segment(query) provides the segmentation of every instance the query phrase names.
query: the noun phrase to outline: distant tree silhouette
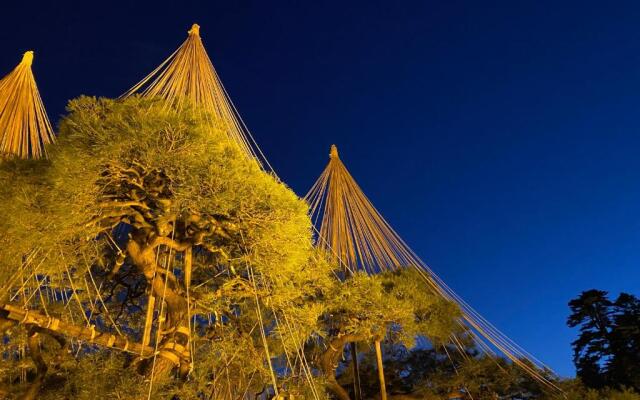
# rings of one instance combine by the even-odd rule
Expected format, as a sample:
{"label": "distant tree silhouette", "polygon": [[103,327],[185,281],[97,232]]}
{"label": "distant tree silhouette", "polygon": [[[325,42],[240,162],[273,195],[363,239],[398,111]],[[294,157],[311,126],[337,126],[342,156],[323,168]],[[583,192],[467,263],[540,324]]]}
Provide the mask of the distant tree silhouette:
{"label": "distant tree silhouette", "polygon": [[623,293],[613,302],[608,298],[608,292],[593,289],[581,293],[577,298],[570,301],[569,306],[572,312],[567,321],[568,327],[580,327],[580,336],[573,342],[574,358],[578,376],[588,387],[600,389],[606,386],[617,387],[634,387],[637,391],[640,387],[640,300],[631,294]]}
{"label": "distant tree silhouette", "polygon": [[609,365],[609,371],[613,382],[640,390],[640,299],[626,293],[622,293],[618,298],[614,304],[615,312],[613,316],[613,329],[611,335],[611,348],[613,356]]}

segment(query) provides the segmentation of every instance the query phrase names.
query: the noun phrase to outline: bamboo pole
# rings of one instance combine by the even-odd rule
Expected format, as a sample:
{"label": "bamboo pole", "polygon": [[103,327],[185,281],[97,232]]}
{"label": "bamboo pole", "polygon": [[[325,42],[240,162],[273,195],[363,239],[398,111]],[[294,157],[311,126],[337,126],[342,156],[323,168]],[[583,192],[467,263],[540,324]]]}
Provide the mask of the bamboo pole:
{"label": "bamboo pole", "polygon": [[192,272],[192,247],[189,247],[185,250],[184,255],[184,264],[185,272],[184,270],[185,287],[187,291],[189,290],[191,282]]}
{"label": "bamboo pole", "polygon": [[383,364],[381,346],[380,341],[376,339],[375,344],[377,363],[380,386],[381,400],[387,400],[386,388],[384,375]]}
{"label": "bamboo pole", "polygon": [[27,310],[8,304],[0,305],[0,312],[3,318],[9,319],[25,325],[31,324],[37,326],[46,331],[56,332],[65,336],[81,340],[101,346],[144,355],[148,355],[153,354],[154,348],[134,342],[130,342],[124,337],[114,335],[97,331],[94,326],[78,326],[58,319],[50,316],[45,316],[34,310]]}
{"label": "bamboo pole", "polygon": [[146,313],[145,324],[143,332],[142,341],[142,345],[145,346],[149,345],[151,337],[151,331],[152,327],[154,310],[155,306],[155,296],[150,293],[148,297],[148,301]]}

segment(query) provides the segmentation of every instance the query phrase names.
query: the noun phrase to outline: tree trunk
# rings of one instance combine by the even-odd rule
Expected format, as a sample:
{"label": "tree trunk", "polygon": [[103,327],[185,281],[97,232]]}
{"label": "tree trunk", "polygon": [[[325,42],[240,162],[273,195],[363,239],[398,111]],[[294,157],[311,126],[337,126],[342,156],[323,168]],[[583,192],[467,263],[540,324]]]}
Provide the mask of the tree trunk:
{"label": "tree trunk", "polygon": [[41,353],[39,340],[37,332],[33,331],[29,333],[28,340],[29,354],[36,366],[36,376],[34,380],[20,398],[20,400],[33,400],[37,399],[41,387],[44,382],[48,368],[46,363]]}
{"label": "tree trunk", "polygon": [[190,337],[188,314],[188,304],[184,296],[180,293],[177,279],[169,269],[165,270],[156,264],[156,250],[157,244],[149,243],[149,237],[145,231],[136,231],[127,245],[127,251],[134,264],[147,279],[151,287],[152,294],[160,301],[164,300],[166,307],[166,319],[157,334],[160,339],[158,346],[159,353],[154,362],[146,363],[143,368],[145,374],[153,374],[152,379],[159,384],[169,379],[174,368],[179,368],[181,374],[186,375],[190,368],[190,357],[189,353]]}
{"label": "tree trunk", "polygon": [[344,350],[344,346],[349,342],[356,342],[366,340],[366,338],[355,335],[342,335],[330,341],[327,350],[320,356],[320,367],[322,370],[328,383],[328,389],[340,400],[351,400],[347,391],[338,383],[335,375],[338,364]]}
{"label": "tree trunk", "polygon": [[[39,337],[42,330],[38,325],[29,325],[27,327],[29,354],[33,361],[36,367],[36,376],[25,392],[20,396],[19,400],[34,400],[38,398],[40,390],[45,381],[48,368],[48,366],[42,354],[40,341]],[[52,333],[49,335],[57,341],[61,348],[62,353],[66,350],[66,341],[60,334]]]}

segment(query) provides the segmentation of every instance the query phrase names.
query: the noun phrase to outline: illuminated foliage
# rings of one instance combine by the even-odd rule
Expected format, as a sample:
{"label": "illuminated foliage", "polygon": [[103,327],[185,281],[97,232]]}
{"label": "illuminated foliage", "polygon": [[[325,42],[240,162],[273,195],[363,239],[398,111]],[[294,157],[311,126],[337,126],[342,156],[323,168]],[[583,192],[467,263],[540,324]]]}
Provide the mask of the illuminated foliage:
{"label": "illuminated foliage", "polygon": [[[153,398],[233,398],[278,392],[312,398],[325,398],[323,386],[335,384],[334,372],[323,367],[325,345],[352,335],[365,344],[381,338],[410,345],[418,333],[437,341],[445,341],[459,312],[456,307],[424,292],[410,270],[374,276],[359,274],[342,281],[323,252],[313,248],[307,205],[275,177],[265,172],[208,117],[183,105],[176,110],[163,101],[133,96],[122,101],[84,97],[69,102],[69,115],[62,120],[57,146],[49,148],[50,159],[38,161],[9,160],[0,166],[0,179],[15,185],[0,184],[0,273],[5,280],[0,305],[15,307],[0,311],[1,329],[11,335],[4,345],[8,361],[25,374],[8,378],[9,391],[30,398],[76,397],[138,398],[151,392]],[[31,359],[17,356],[27,348]]]}

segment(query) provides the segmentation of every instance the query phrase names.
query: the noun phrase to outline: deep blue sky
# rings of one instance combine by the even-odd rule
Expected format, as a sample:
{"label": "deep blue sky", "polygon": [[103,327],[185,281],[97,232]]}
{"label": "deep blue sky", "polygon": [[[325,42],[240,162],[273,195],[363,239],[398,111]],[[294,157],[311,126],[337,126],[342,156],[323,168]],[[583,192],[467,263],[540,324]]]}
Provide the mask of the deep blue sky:
{"label": "deep blue sky", "polygon": [[279,175],[299,194],[304,194],[325,166],[330,143],[336,143],[347,166],[377,207],[417,253],[467,301],[514,340],[563,375],[573,375],[570,344],[577,333],[566,328],[567,302],[581,291],[594,287],[612,292],[640,293],[640,157],[640,28],[640,2],[536,1],[525,2],[407,1],[393,6],[386,2],[269,2],[265,1],[137,2],[136,6],[104,1],[24,2],[4,3],[0,28],[0,71],[5,74],[19,61],[22,51],[35,49],[35,74],[51,119],[57,122],[67,100],[80,94],[118,96],[159,63],[183,41],[192,22],[201,23],[204,42],[235,103]]}

